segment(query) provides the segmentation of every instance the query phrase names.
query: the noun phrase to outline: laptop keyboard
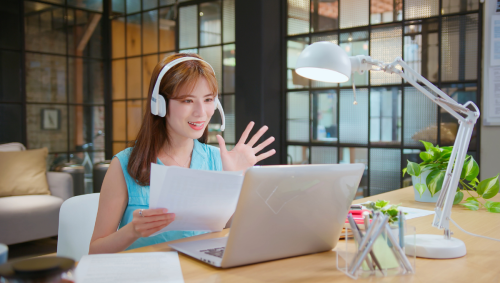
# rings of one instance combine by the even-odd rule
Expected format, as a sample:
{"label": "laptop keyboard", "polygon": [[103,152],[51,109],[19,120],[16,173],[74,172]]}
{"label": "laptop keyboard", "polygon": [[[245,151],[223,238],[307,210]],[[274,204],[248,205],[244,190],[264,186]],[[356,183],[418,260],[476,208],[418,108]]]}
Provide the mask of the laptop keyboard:
{"label": "laptop keyboard", "polygon": [[217,257],[222,258],[225,248],[226,247],[222,247],[220,248],[208,249],[204,250],[200,250],[200,252]]}

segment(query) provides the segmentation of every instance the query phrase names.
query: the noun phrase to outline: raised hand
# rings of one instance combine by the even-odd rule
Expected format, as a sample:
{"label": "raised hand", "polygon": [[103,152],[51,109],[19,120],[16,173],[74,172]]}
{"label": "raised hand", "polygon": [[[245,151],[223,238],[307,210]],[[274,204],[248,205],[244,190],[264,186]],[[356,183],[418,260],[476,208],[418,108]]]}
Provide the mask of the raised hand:
{"label": "raised hand", "polygon": [[256,154],[272,143],[275,139],[274,137],[270,137],[263,142],[254,147],[257,142],[268,129],[268,127],[264,126],[252,137],[248,143],[245,143],[255,123],[251,121],[246,128],[238,142],[231,151],[227,151],[224,139],[219,134],[217,137],[220,148],[221,157],[224,171],[243,171],[253,166],[258,162],[275,154],[277,152],[273,149],[259,155]]}

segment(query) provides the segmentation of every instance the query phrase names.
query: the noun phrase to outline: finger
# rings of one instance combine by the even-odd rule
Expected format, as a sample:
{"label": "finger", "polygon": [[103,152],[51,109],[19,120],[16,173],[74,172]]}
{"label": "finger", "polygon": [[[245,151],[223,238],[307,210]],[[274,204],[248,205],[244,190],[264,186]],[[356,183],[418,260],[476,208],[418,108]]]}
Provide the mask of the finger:
{"label": "finger", "polygon": [[246,128],[239,140],[238,143],[239,144],[245,144],[246,141],[249,135],[249,134],[253,127],[255,123],[253,121],[249,123]]}
{"label": "finger", "polygon": [[263,127],[259,129],[259,130],[251,139],[247,144],[248,145],[251,147],[253,147],[255,144],[262,136],[268,129],[268,127],[267,126],[263,126]]}
{"label": "finger", "polygon": [[254,148],[254,153],[258,153],[259,152],[263,149],[269,145],[273,142],[274,142],[275,138],[274,137],[270,137],[263,142]]}
{"label": "finger", "polygon": [[141,218],[138,219],[143,220],[142,223],[147,223],[159,221],[169,220],[175,218],[174,214],[172,213],[166,213],[168,214],[160,215],[149,216]]}
{"label": "finger", "polygon": [[[149,216],[166,214],[169,211],[165,208],[159,208],[157,209],[143,209],[142,212],[142,216],[145,217]],[[137,216],[141,217],[140,213],[140,209],[138,209],[133,212],[134,217],[135,216]]]}
{"label": "finger", "polygon": [[147,230],[152,229],[156,227],[162,226],[164,227],[175,220],[173,216],[172,218],[171,218],[167,220],[157,221],[148,223],[144,223],[135,225],[136,230],[142,232],[146,231]]}
{"label": "finger", "polygon": [[256,155],[257,161],[258,162],[271,156],[275,154],[276,152],[277,151],[273,149],[271,150],[270,150],[264,153],[257,156]]}
{"label": "finger", "polygon": [[217,135],[216,137],[218,141],[219,145],[220,151],[221,154],[225,154],[227,151],[226,145],[224,140],[222,136],[221,135]]}
{"label": "finger", "polygon": [[144,234],[147,236],[151,235],[159,231],[165,227],[169,225],[170,225],[171,222],[164,225],[160,226],[144,231]]}

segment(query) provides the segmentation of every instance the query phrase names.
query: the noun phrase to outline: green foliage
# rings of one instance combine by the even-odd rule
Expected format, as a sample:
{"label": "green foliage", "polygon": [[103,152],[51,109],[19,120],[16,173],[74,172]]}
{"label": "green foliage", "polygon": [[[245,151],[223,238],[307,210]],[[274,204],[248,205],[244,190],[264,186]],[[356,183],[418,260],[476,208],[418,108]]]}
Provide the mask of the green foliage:
{"label": "green foliage", "polygon": [[[399,213],[398,207],[401,205],[393,205],[389,206],[390,201],[380,200],[379,200],[375,202],[369,202],[362,204],[366,207],[374,211],[379,211],[389,217],[389,223],[393,224],[397,222],[398,220],[398,211]],[[372,217],[372,215],[369,216]]]}
{"label": "green foliage", "polygon": [[[457,189],[454,200],[454,204],[459,204],[470,210],[477,210],[481,207],[486,208],[488,212],[500,213],[500,202],[495,202],[487,201],[484,203],[479,199],[490,199],[499,193],[500,188],[499,175],[482,181],[478,180],[478,176],[480,171],[479,166],[472,156],[466,155],[460,177],[460,185]],[[407,167],[402,170],[404,176],[408,174],[415,177],[419,177],[424,173],[428,173],[427,178],[414,185],[414,187],[422,197],[425,190],[424,181],[432,197],[441,190],[453,148],[452,146],[439,147],[438,145],[434,146],[431,142],[421,141],[426,150],[420,153],[420,158],[424,161],[419,164],[407,160]],[[462,204],[465,194],[470,196]],[[472,194],[477,194],[477,196],[472,196]]]}

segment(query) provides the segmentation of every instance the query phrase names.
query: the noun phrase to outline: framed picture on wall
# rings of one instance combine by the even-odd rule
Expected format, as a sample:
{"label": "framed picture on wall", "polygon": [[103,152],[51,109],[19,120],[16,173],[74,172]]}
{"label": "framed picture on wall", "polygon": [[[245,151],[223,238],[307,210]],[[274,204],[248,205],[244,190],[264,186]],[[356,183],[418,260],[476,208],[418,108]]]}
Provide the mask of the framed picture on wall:
{"label": "framed picture on wall", "polygon": [[61,125],[61,110],[59,109],[41,109],[41,126],[42,130],[59,130]]}

